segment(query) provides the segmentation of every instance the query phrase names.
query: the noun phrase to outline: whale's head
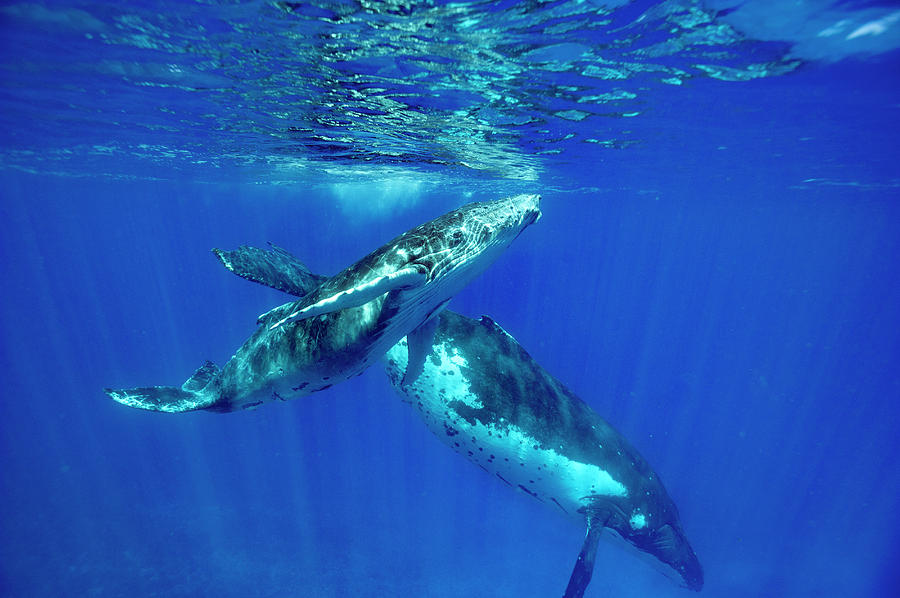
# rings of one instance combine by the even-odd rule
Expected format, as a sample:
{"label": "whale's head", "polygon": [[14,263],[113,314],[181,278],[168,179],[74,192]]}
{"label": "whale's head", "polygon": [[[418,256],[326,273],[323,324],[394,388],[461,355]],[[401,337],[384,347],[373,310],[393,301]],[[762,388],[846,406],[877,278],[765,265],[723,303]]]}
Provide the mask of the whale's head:
{"label": "whale's head", "polygon": [[367,307],[351,316],[355,326],[351,335],[359,339],[361,330],[365,340],[369,323],[375,323],[380,337],[391,338],[388,330],[407,332],[428,320],[446,304],[449,299],[491,264],[525,228],[536,221],[541,215],[538,195],[520,195],[495,201],[468,204],[404,233],[336,275],[324,281],[310,293],[291,306],[285,316],[271,324],[269,330],[280,328],[288,323],[312,318],[346,309]]}
{"label": "whale's head", "polygon": [[644,508],[635,508],[629,511],[616,510],[605,524],[628,542],[642,552],[652,556],[663,573],[691,590],[701,591],[704,581],[703,572],[699,561],[688,541],[679,521],[677,510],[673,502],[664,494],[656,505],[647,504]]}
{"label": "whale's head", "polygon": [[494,201],[470,203],[410,231],[403,238],[403,249],[408,263],[426,274],[429,281],[458,282],[450,286],[460,287],[485,269],[530,225],[537,221],[541,216],[539,195],[520,195]]}

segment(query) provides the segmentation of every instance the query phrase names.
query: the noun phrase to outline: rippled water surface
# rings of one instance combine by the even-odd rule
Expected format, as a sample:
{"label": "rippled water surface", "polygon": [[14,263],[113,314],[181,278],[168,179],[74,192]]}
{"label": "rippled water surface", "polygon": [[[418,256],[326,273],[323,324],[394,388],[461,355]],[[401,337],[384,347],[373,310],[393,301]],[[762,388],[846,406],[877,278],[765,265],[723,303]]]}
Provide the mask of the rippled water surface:
{"label": "rippled water surface", "polygon": [[[436,441],[377,369],[311,397],[237,414],[157,414],[128,409],[107,399],[103,387],[180,383],[208,358],[222,365],[254,330],[255,317],[290,298],[233,277],[208,251],[275,242],[323,274],[335,273],[398,234],[471,200],[540,192],[544,216],[449,305],[467,316],[491,315],[538,361],[626,436],[664,481],[706,574],[705,596],[892,596],[898,593],[900,479],[896,475],[900,418],[900,234],[900,14],[894,2],[724,0],[496,2],[3,2],[0,22],[0,594],[12,596],[524,596],[561,596],[585,532],[523,492],[513,492]],[[603,543],[587,596],[690,596],[620,545]]]}
{"label": "rippled water surface", "polygon": [[[292,180],[314,173],[333,173],[337,166],[417,168],[439,165],[456,174],[535,180],[555,160],[652,141],[638,122],[699,79],[736,82],[783,75],[801,68],[810,51],[792,39],[778,39],[778,29],[756,40],[751,33],[755,22],[786,21],[790,35],[802,35],[813,18],[821,19],[821,32],[806,32],[821,53],[870,52],[873,38],[896,43],[895,12],[871,9],[845,14],[824,4],[778,18],[779,3],[726,6],[674,0],[665,2],[230,2],[6,4],[1,11],[4,27],[3,163],[75,174],[69,158],[74,152],[110,176],[132,176],[150,163],[163,172],[173,168],[210,179],[213,168],[252,167],[262,178]],[[851,35],[880,16],[890,29],[880,35]]]}

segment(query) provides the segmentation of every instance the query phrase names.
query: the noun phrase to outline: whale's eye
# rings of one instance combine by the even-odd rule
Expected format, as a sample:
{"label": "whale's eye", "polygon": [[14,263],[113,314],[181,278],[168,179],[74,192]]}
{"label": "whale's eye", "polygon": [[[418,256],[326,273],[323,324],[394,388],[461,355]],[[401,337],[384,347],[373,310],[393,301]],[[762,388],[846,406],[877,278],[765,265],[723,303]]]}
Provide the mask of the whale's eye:
{"label": "whale's eye", "polygon": [[422,237],[417,237],[410,240],[406,248],[406,250],[410,259],[418,259],[425,253],[426,239]]}

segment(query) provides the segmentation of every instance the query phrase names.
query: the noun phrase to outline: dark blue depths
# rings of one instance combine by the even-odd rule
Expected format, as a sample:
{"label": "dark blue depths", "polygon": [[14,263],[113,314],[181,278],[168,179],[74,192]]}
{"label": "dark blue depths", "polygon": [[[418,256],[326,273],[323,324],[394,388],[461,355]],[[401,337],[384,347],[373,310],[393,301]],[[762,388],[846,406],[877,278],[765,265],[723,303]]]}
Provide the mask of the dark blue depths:
{"label": "dark blue depths", "polygon": [[[584,531],[526,495],[513,493],[436,442],[377,370],[319,395],[246,413],[166,415],[129,410],[106,399],[102,387],[179,383],[207,358],[223,363],[253,328],[255,316],[287,298],[227,273],[208,250],[272,241],[294,252],[317,271],[334,272],[400,231],[467,201],[465,180],[454,180],[390,215],[354,216],[325,186],[316,190],[246,184],[236,175],[222,183],[114,181],[7,172],[2,172],[2,442],[0,584],[10,596],[552,596],[562,594]],[[544,194],[544,219],[521,236],[502,259],[454,300],[452,309],[473,316],[489,313],[544,365],[625,434],[662,476],[707,574],[707,596],[888,596],[898,589],[898,452],[900,331],[900,207],[897,198],[896,84],[868,74],[897,71],[887,64],[845,63],[738,86],[700,81],[634,124],[652,141],[628,149],[585,152],[578,160],[549,162],[547,183],[498,183],[496,193],[535,190]],[[674,596],[687,594],[631,553],[602,544],[589,596]],[[475,199],[492,198],[483,182]]]}

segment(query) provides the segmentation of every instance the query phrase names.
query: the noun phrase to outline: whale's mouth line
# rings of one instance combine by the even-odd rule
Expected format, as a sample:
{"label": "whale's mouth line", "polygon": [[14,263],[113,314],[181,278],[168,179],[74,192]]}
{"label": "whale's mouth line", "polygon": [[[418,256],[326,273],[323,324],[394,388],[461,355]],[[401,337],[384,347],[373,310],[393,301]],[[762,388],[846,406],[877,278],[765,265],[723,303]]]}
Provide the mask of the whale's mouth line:
{"label": "whale's mouth line", "polygon": [[477,261],[483,254],[490,255],[495,247],[509,245],[527,228],[541,217],[538,195],[512,197],[502,200],[488,209],[482,204],[469,204],[475,207],[455,222],[451,230],[444,235],[431,237],[425,232],[420,232],[411,238],[406,246],[410,255],[409,263],[426,269],[429,282],[434,281],[468,262]]}

